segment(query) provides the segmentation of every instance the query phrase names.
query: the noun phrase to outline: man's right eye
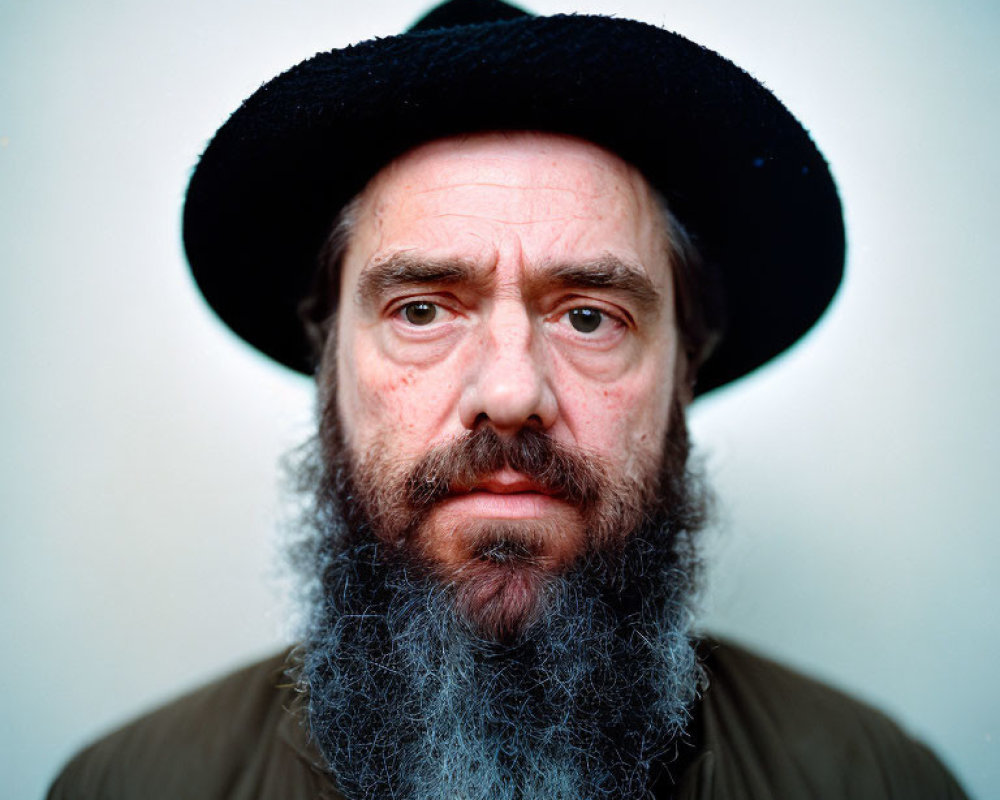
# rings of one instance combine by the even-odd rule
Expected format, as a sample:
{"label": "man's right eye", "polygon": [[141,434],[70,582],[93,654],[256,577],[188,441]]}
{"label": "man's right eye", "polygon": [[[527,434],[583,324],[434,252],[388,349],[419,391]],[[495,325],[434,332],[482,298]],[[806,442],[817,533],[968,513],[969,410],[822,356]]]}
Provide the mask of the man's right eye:
{"label": "man's right eye", "polygon": [[424,326],[433,322],[437,315],[437,306],[433,303],[423,301],[409,302],[400,309],[403,317],[407,322],[415,326]]}

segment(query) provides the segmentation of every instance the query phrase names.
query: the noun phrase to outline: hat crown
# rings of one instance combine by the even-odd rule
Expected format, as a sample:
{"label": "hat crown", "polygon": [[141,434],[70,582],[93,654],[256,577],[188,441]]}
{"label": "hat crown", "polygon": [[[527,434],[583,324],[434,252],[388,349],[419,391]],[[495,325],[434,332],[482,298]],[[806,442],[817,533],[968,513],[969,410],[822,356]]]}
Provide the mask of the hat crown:
{"label": "hat crown", "polygon": [[409,30],[412,32],[494,22],[532,16],[524,10],[501,0],[446,0],[421,17]]}

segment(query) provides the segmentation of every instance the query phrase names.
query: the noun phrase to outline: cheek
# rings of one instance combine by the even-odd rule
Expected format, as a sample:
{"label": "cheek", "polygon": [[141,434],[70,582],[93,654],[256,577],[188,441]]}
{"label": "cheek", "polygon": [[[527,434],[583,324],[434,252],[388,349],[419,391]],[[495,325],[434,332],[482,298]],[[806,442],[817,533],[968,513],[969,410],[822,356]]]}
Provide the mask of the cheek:
{"label": "cheek", "polygon": [[639,461],[646,462],[650,453],[656,453],[662,444],[668,425],[670,385],[669,381],[664,385],[658,375],[636,376],[631,380],[622,380],[609,384],[565,384],[560,405],[566,425],[577,445],[596,452],[613,464],[621,465],[626,471],[631,471],[633,464]]}
{"label": "cheek", "polygon": [[353,445],[361,452],[376,442],[387,444],[399,455],[420,454],[438,435],[439,429],[445,425],[454,404],[452,382],[433,370],[422,370],[416,367],[394,364],[376,351],[359,344],[354,351],[353,363],[349,369],[351,383],[341,384],[351,388],[341,396],[351,395],[350,402],[342,402],[342,411],[351,417],[345,417]]}

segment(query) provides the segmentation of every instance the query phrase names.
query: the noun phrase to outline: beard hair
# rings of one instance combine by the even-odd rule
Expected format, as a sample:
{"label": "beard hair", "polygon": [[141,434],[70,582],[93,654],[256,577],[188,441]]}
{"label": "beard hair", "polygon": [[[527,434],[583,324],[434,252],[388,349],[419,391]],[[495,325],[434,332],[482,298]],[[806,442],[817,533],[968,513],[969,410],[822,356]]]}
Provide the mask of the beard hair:
{"label": "beard hair", "polygon": [[[343,440],[334,398],[327,401],[318,442],[296,468],[299,488],[311,493],[313,503],[303,537],[291,549],[291,561],[303,578],[308,615],[298,668],[300,688],[306,695],[310,732],[345,797],[438,800],[590,799],[647,797],[656,770],[681,743],[702,678],[690,630],[699,563],[693,539],[706,519],[707,491],[687,467],[689,446],[682,408],[675,402],[660,464],[623,488],[572,451],[559,450],[564,476],[544,483],[554,472],[523,461],[509,465],[580,503],[588,530],[586,551],[564,572],[530,584],[534,603],[512,624],[489,625],[490,615],[471,615],[462,595],[468,583],[446,579],[409,545],[425,515],[448,487],[437,471],[410,470],[408,479],[376,480],[377,471],[353,461]],[[511,574],[528,574],[531,565],[515,555]],[[410,517],[390,512],[410,504]],[[477,440],[484,453],[496,444]],[[531,453],[550,445],[526,445]],[[509,541],[502,530],[493,539]]]}

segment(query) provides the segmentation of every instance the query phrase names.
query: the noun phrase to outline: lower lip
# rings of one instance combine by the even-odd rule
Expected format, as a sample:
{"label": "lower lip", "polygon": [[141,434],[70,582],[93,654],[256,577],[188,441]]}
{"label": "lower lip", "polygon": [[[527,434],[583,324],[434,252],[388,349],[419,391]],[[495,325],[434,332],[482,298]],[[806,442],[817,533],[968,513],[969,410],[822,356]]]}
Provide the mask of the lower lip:
{"label": "lower lip", "polygon": [[547,516],[562,502],[552,497],[535,492],[504,494],[481,491],[477,491],[447,498],[439,504],[440,511],[493,519],[533,519]]}

